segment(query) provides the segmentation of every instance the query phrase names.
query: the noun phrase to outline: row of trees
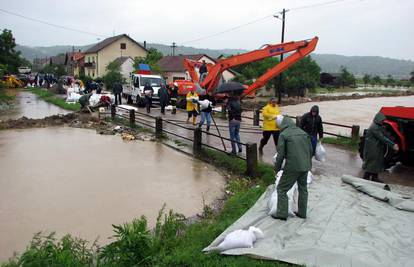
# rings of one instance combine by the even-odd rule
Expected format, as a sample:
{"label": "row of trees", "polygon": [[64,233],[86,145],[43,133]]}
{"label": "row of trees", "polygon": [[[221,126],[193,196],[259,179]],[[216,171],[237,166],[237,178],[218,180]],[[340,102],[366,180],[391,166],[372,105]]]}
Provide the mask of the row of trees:
{"label": "row of trees", "polygon": [[365,87],[369,85],[374,86],[382,85],[386,87],[391,86],[389,87],[400,86],[404,86],[408,87],[409,86],[414,85],[414,71],[410,72],[411,78],[408,80],[398,80],[394,79],[391,75],[389,75],[384,79],[377,75],[373,76],[366,74],[363,76],[362,81]]}

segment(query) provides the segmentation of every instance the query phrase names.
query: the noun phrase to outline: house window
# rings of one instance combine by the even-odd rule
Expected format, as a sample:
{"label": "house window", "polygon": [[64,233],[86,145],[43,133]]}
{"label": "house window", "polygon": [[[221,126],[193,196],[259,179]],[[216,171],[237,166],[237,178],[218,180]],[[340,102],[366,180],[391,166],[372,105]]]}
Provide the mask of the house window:
{"label": "house window", "polygon": [[92,62],[95,63],[95,57],[92,57]]}
{"label": "house window", "polygon": [[95,77],[95,71],[92,71],[92,76]]}
{"label": "house window", "polygon": [[126,43],[120,43],[120,49],[125,50],[126,48]]}

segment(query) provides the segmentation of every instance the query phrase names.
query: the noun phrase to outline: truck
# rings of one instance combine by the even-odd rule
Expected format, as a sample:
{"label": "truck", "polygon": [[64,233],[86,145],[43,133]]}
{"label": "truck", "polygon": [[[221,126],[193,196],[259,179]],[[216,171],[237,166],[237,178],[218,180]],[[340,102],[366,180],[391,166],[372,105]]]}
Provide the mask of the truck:
{"label": "truck", "polygon": [[[414,166],[414,107],[407,107],[397,106],[395,107],[381,107],[380,112],[386,116],[386,120],[384,122],[384,126],[386,130],[386,136],[391,140],[398,145],[400,149],[397,153],[392,149],[386,147],[384,155],[383,154],[385,167],[387,169],[393,166],[398,162],[400,162],[404,165],[410,166]],[[368,130],[365,129],[359,143],[359,152],[361,159],[363,159],[366,131]]]}
{"label": "truck", "polygon": [[146,83],[150,84],[154,90],[153,100],[156,102],[159,98],[158,97],[158,91],[162,85],[160,84],[165,84],[165,80],[161,76],[157,75],[142,73],[138,72],[136,73],[132,73],[130,79],[129,83],[123,87],[123,97],[127,99],[128,104],[136,103],[137,105],[141,107],[145,105],[144,100],[144,94],[143,90]]}

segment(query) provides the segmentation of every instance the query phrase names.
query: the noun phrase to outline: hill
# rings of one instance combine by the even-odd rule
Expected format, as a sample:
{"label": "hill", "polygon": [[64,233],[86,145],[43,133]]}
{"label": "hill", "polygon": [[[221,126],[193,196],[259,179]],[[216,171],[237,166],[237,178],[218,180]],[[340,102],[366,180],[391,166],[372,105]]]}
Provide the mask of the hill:
{"label": "hill", "polygon": [[[363,76],[364,74],[377,75],[384,77],[390,74],[395,78],[408,78],[411,71],[414,71],[414,61],[408,60],[403,60],[373,56],[347,56],[331,54],[312,54],[312,57],[321,68],[322,72],[336,73],[340,71],[340,67],[344,66],[352,73],[357,76]],[[23,57],[31,61],[35,58],[40,58],[54,56],[61,53],[72,51],[73,47],[64,45],[60,46],[40,47],[33,47],[17,45],[16,50],[21,51]],[[221,55],[232,55],[245,52],[248,50],[236,49],[217,49],[219,50],[182,46],[177,46],[175,53],[176,55],[183,54],[206,54],[211,57],[216,58]],[[169,55],[173,52],[170,46],[161,44],[148,43],[146,48],[155,48],[165,55]],[[75,51],[80,50],[84,51],[93,45],[82,46],[74,46]]]}

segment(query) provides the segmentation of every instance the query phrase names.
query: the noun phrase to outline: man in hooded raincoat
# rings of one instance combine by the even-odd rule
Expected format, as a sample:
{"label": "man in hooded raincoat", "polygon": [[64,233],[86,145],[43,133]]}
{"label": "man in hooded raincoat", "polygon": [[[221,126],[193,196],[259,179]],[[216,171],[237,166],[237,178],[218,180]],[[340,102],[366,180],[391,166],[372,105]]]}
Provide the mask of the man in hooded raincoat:
{"label": "man in hooded raincoat", "polygon": [[386,119],[385,115],[379,112],[374,118],[373,122],[367,131],[365,138],[364,148],[363,155],[363,164],[362,166],[365,172],[363,178],[365,179],[372,180],[378,182],[382,182],[378,178],[378,173],[384,171],[384,163],[385,145],[397,151],[399,150],[398,144],[396,144],[389,139],[385,135],[385,130],[382,125],[384,120]]}
{"label": "man in hooded raincoat", "polygon": [[281,132],[279,136],[277,147],[277,152],[278,152],[275,164],[275,169],[276,173],[281,170],[283,160],[285,160],[285,165],[282,176],[277,187],[278,199],[276,216],[273,218],[284,220],[286,220],[288,216],[288,201],[287,192],[291,189],[295,182],[297,182],[299,195],[298,200],[298,211],[296,215],[301,218],[306,218],[308,193],[307,190],[307,175],[311,168],[311,159],[313,154],[310,136],[298,127],[295,124],[290,117],[278,115],[276,121]]}
{"label": "man in hooded raincoat", "polygon": [[319,114],[319,107],[316,105],[314,105],[309,112],[303,115],[300,124],[300,128],[310,135],[314,154],[316,147],[318,138],[317,138],[319,134],[319,139],[323,138],[323,128],[322,119],[320,115]]}

